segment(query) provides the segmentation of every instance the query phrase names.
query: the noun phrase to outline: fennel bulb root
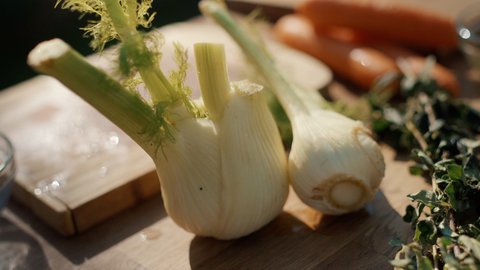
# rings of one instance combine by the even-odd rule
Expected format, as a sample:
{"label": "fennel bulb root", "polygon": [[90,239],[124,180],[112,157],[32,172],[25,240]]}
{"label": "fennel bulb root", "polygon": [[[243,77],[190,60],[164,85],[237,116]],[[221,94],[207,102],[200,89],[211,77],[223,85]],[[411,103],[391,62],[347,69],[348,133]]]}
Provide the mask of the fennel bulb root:
{"label": "fennel bulb root", "polygon": [[298,196],[308,205],[324,213],[331,214],[342,214],[358,210],[373,198],[384,175],[384,164],[383,157],[377,144],[369,135],[368,130],[360,122],[352,120],[333,112],[319,110],[308,115],[300,115],[293,122],[293,134],[294,138],[289,159],[289,169],[292,185]]}
{"label": "fennel bulb root", "polygon": [[[201,236],[210,236],[220,239],[231,239],[246,235],[264,226],[281,212],[288,194],[287,159],[276,124],[260,92],[262,87],[245,81],[229,83],[223,45],[203,43],[195,45],[195,56],[202,95],[202,100],[190,100],[188,86],[183,85],[186,69],[186,52],[177,43],[175,56],[179,68],[167,76],[159,69],[160,51],[156,39],[136,31],[138,25],[148,25],[152,17],[146,14],[151,1],[85,0],[64,0],[62,7],[88,13],[93,10],[101,17],[96,24],[88,25],[87,30],[94,37],[93,46],[101,49],[110,38],[118,38],[121,42],[118,47],[119,69],[123,79],[119,82],[103,71],[93,66],[63,41],[56,39],[39,44],[29,55],[28,62],[37,71],[55,77],[74,92],[92,105],[129,135],[148,153],[155,163],[160,180],[166,211],[177,224],[186,230]],[[140,96],[136,90],[140,80],[148,91],[149,98]]]}
{"label": "fennel bulb root", "polygon": [[320,96],[304,91],[294,84],[280,72],[275,63],[255,41],[235,22],[226,9],[219,1],[209,0],[202,0],[199,5],[203,14],[210,17],[227,31],[242,49],[251,62],[264,77],[273,93],[278,99],[284,108],[292,124],[293,140],[288,162],[290,180],[295,191],[301,200],[311,207],[328,214],[342,214],[357,210],[365,205],[375,194],[384,175],[385,165],[379,146],[369,135],[368,129],[361,123],[350,119],[342,115],[322,109],[323,101]]}

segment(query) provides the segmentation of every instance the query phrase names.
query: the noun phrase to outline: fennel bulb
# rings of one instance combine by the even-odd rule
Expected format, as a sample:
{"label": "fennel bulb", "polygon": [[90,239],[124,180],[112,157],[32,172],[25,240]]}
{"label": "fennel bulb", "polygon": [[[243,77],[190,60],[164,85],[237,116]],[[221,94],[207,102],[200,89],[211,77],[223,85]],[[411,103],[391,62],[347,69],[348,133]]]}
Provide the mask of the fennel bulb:
{"label": "fennel bulb", "polygon": [[320,96],[305,91],[287,79],[279,70],[276,65],[260,46],[243,31],[228,13],[225,7],[217,1],[205,0],[199,4],[202,13],[210,17],[227,31],[243,50],[246,55],[264,77],[275,95],[283,106],[292,124],[293,140],[288,162],[290,181],[295,191],[301,200],[308,205],[326,214],[342,214],[358,210],[371,200],[376,192],[384,175],[385,164],[379,147],[369,135],[368,129],[361,123],[334,112],[328,111],[322,108],[323,101]]}
{"label": "fennel bulb", "polygon": [[319,109],[308,114],[301,114],[292,120],[293,140],[289,160],[289,172],[294,190],[304,203],[326,214],[342,214],[358,210],[373,198],[384,175],[385,164],[379,148],[375,141],[369,136],[369,132],[362,123],[350,119],[336,113]]}
{"label": "fennel bulb", "polygon": [[[195,44],[195,56],[202,100],[190,100],[189,88],[183,83],[187,69],[186,53],[179,44],[175,46],[178,68],[167,77],[159,68],[160,53],[158,41],[147,35],[140,34],[136,29],[139,24],[147,27],[153,18],[146,14],[151,1],[88,0],[65,0],[62,7],[87,13],[93,11],[101,16],[97,24],[87,27],[87,32],[95,38],[91,45],[101,49],[109,39],[117,38],[122,42],[119,46],[119,69],[122,76],[122,83],[92,65],[63,41],[56,39],[39,44],[29,55],[28,62],[37,71],[54,77],[88,102],[123,130],[139,144],[154,161],[160,179],[162,195],[167,213],[181,227],[200,236],[210,236],[220,239],[237,238],[248,234],[267,224],[281,212],[288,194],[287,158],[275,123],[260,92],[262,87],[245,81],[234,83],[229,83],[223,46],[218,44]],[[138,95],[139,80],[143,82],[150,98]]]}

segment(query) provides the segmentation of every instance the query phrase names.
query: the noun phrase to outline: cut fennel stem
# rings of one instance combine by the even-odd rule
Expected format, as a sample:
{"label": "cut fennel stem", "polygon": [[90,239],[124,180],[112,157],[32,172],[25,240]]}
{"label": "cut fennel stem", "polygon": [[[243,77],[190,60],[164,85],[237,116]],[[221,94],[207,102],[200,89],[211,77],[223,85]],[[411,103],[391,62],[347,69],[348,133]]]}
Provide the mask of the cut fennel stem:
{"label": "cut fennel stem", "polygon": [[169,121],[174,125],[173,142],[155,134],[155,129],[161,128],[154,110],[137,95],[127,90],[105,73],[89,64],[84,58],[58,38],[38,45],[29,55],[28,62],[36,70],[56,78],[119,126],[147,152],[155,162],[160,179],[165,208],[174,221],[183,228],[200,236],[210,236],[220,239],[231,239],[246,235],[264,226],[281,212],[288,194],[288,184],[286,155],[272,116],[260,93],[261,87],[247,82],[229,83],[225,65],[223,46],[211,44],[196,44],[195,49],[201,87],[207,114],[212,115],[211,119],[193,116],[180,101],[168,109]]}
{"label": "cut fennel stem", "polygon": [[296,193],[303,202],[316,209],[327,214],[342,214],[358,210],[373,198],[384,175],[385,165],[380,148],[369,135],[369,130],[360,122],[352,120],[335,112],[327,111],[321,108],[323,101],[320,95],[316,95],[295,86],[278,69],[273,61],[265,52],[244,30],[240,28],[222,4],[217,1],[205,0],[200,2],[199,7],[203,14],[210,17],[230,34],[269,84],[272,91],[284,108],[292,124],[293,140],[288,162],[290,181]]}

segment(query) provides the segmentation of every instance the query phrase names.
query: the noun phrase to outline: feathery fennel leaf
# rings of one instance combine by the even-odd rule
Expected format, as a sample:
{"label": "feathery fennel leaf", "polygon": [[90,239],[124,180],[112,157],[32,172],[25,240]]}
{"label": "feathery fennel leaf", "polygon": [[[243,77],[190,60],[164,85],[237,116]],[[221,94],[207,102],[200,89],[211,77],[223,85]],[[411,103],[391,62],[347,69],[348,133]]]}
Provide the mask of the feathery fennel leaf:
{"label": "feathery fennel leaf", "polygon": [[[104,49],[106,43],[119,38],[119,34],[115,28],[112,20],[106,6],[106,1],[100,0],[57,0],[55,7],[59,6],[63,9],[69,10],[81,13],[81,17],[88,15],[92,15],[94,18],[88,20],[87,25],[81,29],[85,32],[85,36],[92,38],[90,45],[94,50],[101,51]],[[150,27],[156,13],[148,14],[153,0],[145,0],[138,2],[135,0],[118,0],[121,6],[128,18],[128,25],[135,29],[139,26],[146,28]]]}
{"label": "feathery fennel leaf", "polygon": [[117,68],[120,75],[120,81],[123,87],[129,91],[135,93],[144,85],[144,89],[148,90],[148,95],[138,95],[143,102],[151,106],[156,116],[157,120],[140,133],[145,135],[155,133],[155,141],[159,142],[159,149],[168,141],[173,142],[175,129],[172,120],[171,109],[182,104],[194,117],[199,115],[198,111],[190,100],[191,90],[184,83],[187,67],[188,69],[186,54],[177,52],[176,55],[178,68],[168,79],[160,68],[161,52],[164,42],[163,36],[159,33],[143,33],[138,30],[138,27],[149,28],[156,13],[149,13],[153,0],[57,0],[56,6],[69,10],[81,13],[81,18],[87,14],[89,19],[84,29],[86,37],[92,37],[91,47],[101,52],[108,42],[117,39],[120,43],[116,46],[117,56]]}
{"label": "feathery fennel leaf", "polygon": [[188,111],[197,117],[204,117],[206,113],[201,112],[199,108],[189,99],[192,93],[192,90],[189,86],[185,85],[185,80],[187,75],[187,71],[189,67],[188,62],[188,56],[187,51],[179,42],[174,42],[174,58],[177,65],[177,69],[170,72],[169,76],[169,80],[174,88],[176,89],[178,94],[176,98],[180,100],[185,106]]}

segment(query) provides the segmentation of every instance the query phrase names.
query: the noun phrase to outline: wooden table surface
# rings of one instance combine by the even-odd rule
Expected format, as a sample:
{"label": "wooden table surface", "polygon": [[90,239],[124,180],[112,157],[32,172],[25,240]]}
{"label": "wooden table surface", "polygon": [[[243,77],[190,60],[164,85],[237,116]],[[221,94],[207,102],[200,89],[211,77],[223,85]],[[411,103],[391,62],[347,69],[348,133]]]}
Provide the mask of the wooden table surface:
{"label": "wooden table surface", "polygon": [[[387,244],[394,236],[407,241],[411,235],[411,228],[400,219],[408,202],[406,195],[428,187],[421,178],[410,176],[407,169],[409,163],[408,159],[397,155],[388,146],[382,146],[387,165],[385,178],[375,199],[359,212],[339,217],[324,216],[308,208],[291,192],[283,213],[264,228],[239,240],[225,241],[197,237],[180,229],[165,213],[161,197],[157,195],[134,208],[124,212],[79,235],[68,237],[61,236],[33,215],[30,210],[12,200],[0,213],[0,269],[276,269],[389,269],[388,260],[392,258],[396,250]],[[456,72],[464,90],[463,96],[480,109],[480,80],[470,73],[459,53],[441,56],[439,60]],[[330,87],[332,91],[338,91],[346,87],[336,80]],[[436,1],[441,4],[448,1]]]}

